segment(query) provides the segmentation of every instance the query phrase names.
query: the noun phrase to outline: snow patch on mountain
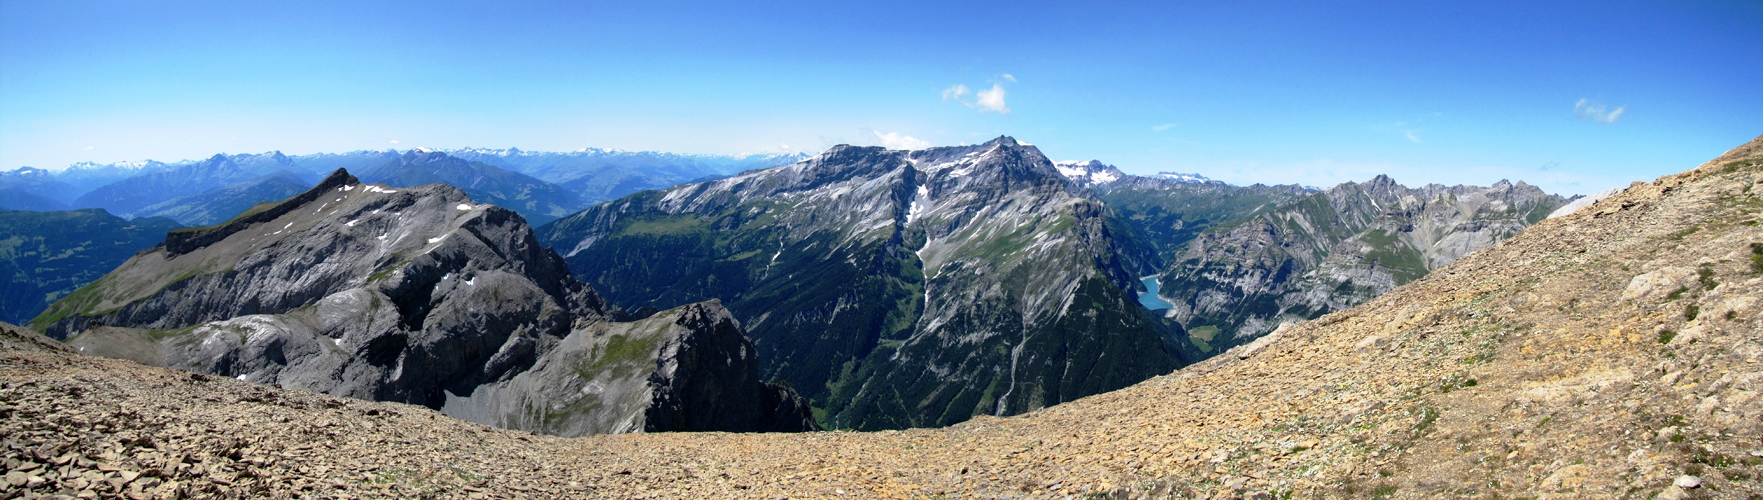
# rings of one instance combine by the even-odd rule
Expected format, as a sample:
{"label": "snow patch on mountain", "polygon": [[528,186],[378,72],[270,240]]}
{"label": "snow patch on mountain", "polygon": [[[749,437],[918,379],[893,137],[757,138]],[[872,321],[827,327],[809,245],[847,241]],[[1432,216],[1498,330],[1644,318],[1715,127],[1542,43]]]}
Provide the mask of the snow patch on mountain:
{"label": "snow patch on mountain", "polygon": [[1087,161],[1064,161],[1054,162],[1055,169],[1065,178],[1083,187],[1087,187],[1114,182],[1127,176],[1115,167],[1104,164],[1096,160]]}
{"label": "snow patch on mountain", "polygon": [[1205,183],[1210,182],[1213,180],[1196,173],[1158,172],[1155,177],[1179,182],[1194,183]]}

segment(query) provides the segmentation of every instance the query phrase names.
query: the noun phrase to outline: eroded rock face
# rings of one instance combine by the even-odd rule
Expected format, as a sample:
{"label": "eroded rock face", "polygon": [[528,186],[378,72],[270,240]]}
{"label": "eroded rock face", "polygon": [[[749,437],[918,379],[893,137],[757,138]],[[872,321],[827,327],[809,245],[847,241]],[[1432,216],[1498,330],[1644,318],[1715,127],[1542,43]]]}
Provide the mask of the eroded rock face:
{"label": "eroded rock face", "polygon": [[1518,234],[1567,201],[1526,184],[1501,182],[1489,187],[1429,185],[1411,189],[1381,175],[1366,183],[1348,183],[1292,201],[1274,210],[1199,235],[1173,256],[1162,274],[1160,295],[1175,305],[1166,315],[1191,331],[1216,331],[1211,346],[1215,351],[1246,343],[1286,322],[1303,321],[1362,303],[1467,255]]}
{"label": "eroded rock face", "polygon": [[683,306],[631,323],[599,322],[574,331],[538,360],[531,369],[509,379],[480,387],[468,396],[450,396],[441,411],[469,420],[560,435],[676,431],[793,432],[817,428],[807,406],[789,389],[763,383],[752,345],[731,315],[715,301]]}
{"label": "eroded rock face", "polygon": [[[643,418],[651,398],[638,397],[634,406],[599,406],[532,418],[509,418],[476,409],[509,405],[504,396],[541,409],[576,402],[556,386],[577,377],[630,388],[631,395],[670,384],[649,382],[671,359],[697,356],[724,359],[721,370],[691,372],[684,383],[714,385],[731,399],[775,400],[777,391],[746,375],[754,354],[749,345],[722,351],[726,343],[694,343],[665,353],[665,342],[650,342],[645,349],[608,352],[593,336],[613,329],[644,333],[649,340],[707,336],[715,325],[669,323],[678,313],[631,323],[612,323],[615,311],[591,289],[570,277],[560,256],[539,245],[522,218],[510,210],[474,203],[459,190],[439,184],[399,190],[362,183],[340,170],[312,190],[273,207],[216,226],[169,235],[165,244],[135,256],[115,271],[57,304],[38,320],[53,337],[83,331],[67,341],[85,352],[260,383],[364,399],[420,404],[483,423],[530,430],[571,434],[645,430],[644,426],[602,424]],[[754,421],[769,414],[722,412],[701,430],[811,429],[813,423],[788,425]],[[576,360],[565,372],[544,372],[541,360],[562,357]],[[515,392],[497,389],[524,376],[536,381]],[[722,311],[719,304],[699,304],[700,315]],[[738,326],[716,332],[746,341]],[[477,405],[451,405],[456,400],[478,401]],[[783,405],[799,402],[787,393]]]}

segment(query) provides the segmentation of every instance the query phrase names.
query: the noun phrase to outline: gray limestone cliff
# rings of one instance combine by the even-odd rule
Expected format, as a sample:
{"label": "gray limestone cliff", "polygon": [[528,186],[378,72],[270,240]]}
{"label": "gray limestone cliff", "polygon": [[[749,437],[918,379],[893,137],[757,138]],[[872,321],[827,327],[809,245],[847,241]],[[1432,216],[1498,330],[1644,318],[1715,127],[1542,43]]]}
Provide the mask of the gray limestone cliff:
{"label": "gray limestone cliff", "polygon": [[[765,385],[752,374],[755,352],[737,324],[702,320],[728,314],[716,303],[693,304],[635,321],[607,304],[595,291],[571,277],[561,257],[539,244],[525,220],[511,210],[474,202],[457,188],[437,184],[397,189],[362,183],[340,169],[309,191],[280,203],[263,204],[223,224],[172,232],[163,245],[139,253],[116,270],[54,304],[31,325],[88,353],[342,396],[425,405],[462,418],[505,427],[570,435],[647,430],[807,430],[815,428],[804,404],[786,389]],[[688,425],[649,425],[649,414],[672,415],[682,411],[713,413]],[[539,409],[537,419],[483,410],[513,405]],[[692,386],[714,398],[671,398],[656,395]],[[595,381],[612,392],[595,395],[577,380]],[[632,404],[586,405],[589,396]],[[726,401],[753,401],[737,409]]]}

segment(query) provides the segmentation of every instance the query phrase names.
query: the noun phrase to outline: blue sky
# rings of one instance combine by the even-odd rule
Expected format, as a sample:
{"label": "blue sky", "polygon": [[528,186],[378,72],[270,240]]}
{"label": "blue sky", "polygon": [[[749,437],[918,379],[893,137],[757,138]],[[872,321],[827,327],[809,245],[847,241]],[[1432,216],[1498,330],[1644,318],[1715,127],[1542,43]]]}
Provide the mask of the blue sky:
{"label": "blue sky", "polygon": [[1049,4],[1014,2],[696,4],[692,3],[38,2],[0,1],[0,169],[64,166],[72,162],[199,158],[219,152],[332,152],[363,149],[466,146],[558,150],[594,147],[703,153],[817,151],[833,144],[951,145],[1009,134],[1059,159],[1099,159],[1133,173],[1196,172],[1226,181],[1327,185],[1386,173],[1405,183],[1477,183],[1519,178],[1561,193],[1585,193],[1691,168],[1763,132],[1763,4],[1756,2],[1481,2],[1471,6],[1426,2],[1180,2]]}

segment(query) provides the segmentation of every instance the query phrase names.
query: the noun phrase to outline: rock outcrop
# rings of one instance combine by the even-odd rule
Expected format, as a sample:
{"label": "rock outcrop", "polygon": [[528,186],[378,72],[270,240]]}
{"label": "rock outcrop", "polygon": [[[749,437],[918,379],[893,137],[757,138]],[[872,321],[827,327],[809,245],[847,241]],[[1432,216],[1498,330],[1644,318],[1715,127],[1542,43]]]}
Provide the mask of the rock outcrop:
{"label": "rock outcrop", "polygon": [[[398,189],[363,183],[340,169],[309,191],[281,203],[263,207],[216,226],[174,231],[162,245],[136,255],[111,273],[53,305],[32,325],[89,353],[340,396],[417,404],[487,423],[523,429],[574,434],[673,429],[645,424],[649,406],[673,402],[659,394],[681,385],[710,385],[726,399],[773,403],[773,411],[724,412],[695,422],[694,430],[811,430],[804,404],[751,376],[754,352],[737,325],[675,319],[718,314],[719,304],[700,304],[630,323],[612,322],[620,315],[591,289],[570,277],[561,257],[541,246],[518,213],[474,202],[458,189],[440,184]],[[585,380],[623,388],[607,397],[630,404],[597,406],[582,401],[595,395],[589,386],[557,387]],[[534,408],[576,408],[513,416],[482,409],[510,407],[504,396]],[[675,374],[676,359],[722,359],[716,368]],[[685,411],[708,411],[689,401]],[[622,349],[607,349],[607,342],[624,342]],[[721,342],[686,342],[702,336]]]}
{"label": "rock outcrop", "polygon": [[790,432],[816,428],[811,415],[792,390],[766,384],[760,378],[752,344],[726,309],[712,302],[683,306],[631,323],[597,322],[565,338],[526,371],[507,380],[481,386],[468,397],[449,397],[441,411],[450,415],[506,428],[523,429],[559,435],[677,431]]}
{"label": "rock outcrop", "polygon": [[1567,201],[1524,183],[1499,182],[1490,187],[1430,185],[1411,189],[1381,175],[1365,183],[1346,183],[1201,233],[1172,256],[1160,276],[1160,296],[1174,305],[1166,315],[1184,326],[1194,337],[1203,338],[1214,352],[1248,342],[1286,322],[1303,321],[1362,303],[1478,250],[1492,246],[1539,221]]}

